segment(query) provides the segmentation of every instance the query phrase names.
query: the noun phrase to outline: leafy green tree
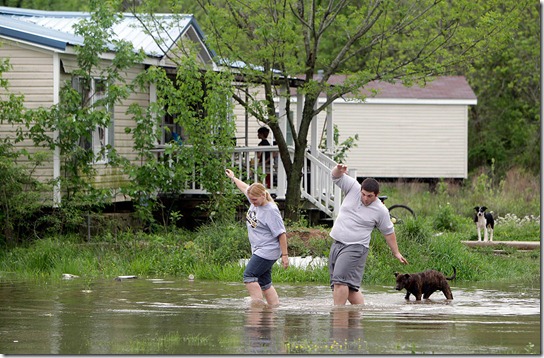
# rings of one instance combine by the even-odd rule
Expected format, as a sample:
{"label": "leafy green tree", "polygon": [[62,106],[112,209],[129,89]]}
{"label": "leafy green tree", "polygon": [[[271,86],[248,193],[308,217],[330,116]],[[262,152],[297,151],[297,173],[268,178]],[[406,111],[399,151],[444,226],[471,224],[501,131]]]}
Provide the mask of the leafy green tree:
{"label": "leafy green tree", "polygon": [[[32,155],[14,147],[13,143],[28,139],[37,147],[50,153],[57,148],[60,152],[61,166],[61,176],[56,183],[46,183],[57,185],[63,190],[63,200],[49,218],[56,230],[73,229],[83,220],[84,210],[93,207],[99,207],[111,201],[113,188],[100,188],[93,184],[96,173],[95,161],[99,158],[108,157],[107,165],[118,166],[122,159],[117,156],[115,149],[111,146],[102,147],[99,153],[88,146],[91,141],[91,133],[99,127],[106,128],[112,123],[112,109],[115,104],[128,97],[131,91],[123,76],[124,70],[141,61],[144,55],[136,51],[126,42],[112,40],[111,27],[118,19],[111,2],[90,1],[89,5],[95,9],[90,18],[76,25],[76,33],[85,39],[85,45],[75,48],[79,68],[73,74],[73,78],[61,87],[59,103],[47,108],[25,109],[23,105],[24,98],[9,94],[5,81],[1,82],[10,97],[1,103],[2,121],[13,125],[17,128],[13,138],[4,137],[1,155],[5,170],[3,180],[9,190],[22,189],[30,195],[39,188],[38,183],[33,177],[32,167],[21,169],[26,171],[24,176],[6,163],[25,155],[32,166],[36,166],[44,159],[40,151]],[[99,56],[110,49],[111,43],[115,48],[116,54],[113,60],[105,65]],[[51,204],[51,197],[42,197],[38,200],[30,200],[34,203]],[[100,77],[100,87],[93,79]],[[7,70],[5,61],[2,66],[2,71]],[[28,213],[33,213],[29,206]],[[21,195],[13,197],[20,199]]]}
{"label": "leafy green tree", "polygon": [[[72,78],[61,87],[59,103],[48,108],[24,109],[23,99],[8,94],[7,100],[0,103],[2,114],[1,121],[19,126],[12,142],[30,139],[38,147],[51,151],[59,148],[62,164],[62,175],[57,184],[64,192],[58,211],[57,229],[75,229],[81,222],[86,210],[110,203],[117,188],[95,186],[97,171],[96,161],[102,160],[105,164],[127,174],[131,180],[124,191],[134,196],[141,208],[149,207],[145,214],[151,217],[156,193],[178,193],[187,187],[186,183],[196,175],[198,183],[213,195],[208,208],[212,218],[218,219],[233,213],[236,200],[231,196],[218,195],[224,191],[224,168],[232,153],[233,122],[229,120],[231,107],[227,99],[231,97],[230,74],[201,70],[191,44],[181,44],[182,56],[171,58],[180,66],[176,76],[172,77],[162,68],[152,67],[137,78],[135,83],[127,83],[125,76],[126,70],[143,61],[145,54],[134,49],[130,43],[116,40],[111,28],[122,16],[117,10],[119,1],[92,1],[88,4],[92,10],[89,17],[76,24],[75,32],[84,38],[84,44],[76,48],[78,68],[72,72]],[[141,86],[147,91],[151,83],[156,84],[159,100],[145,109],[133,103],[129,110],[136,124],[136,128],[125,130],[132,133],[141,163],[135,165],[126,158],[119,156],[114,146],[106,145],[97,150],[91,146],[93,132],[98,128],[109,128],[113,120],[113,107],[134,93],[135,86]],[[157,161],[154,151],[160,132],[160,120],[164,114],[172,115],[192,139],[182,147],[175,144],[166,148],[166,161]],[[18,152],[11,153],[12,144],[1,147],[0,155],[6,163],[22,154]],[[110,61],[104,61],[100,55],[113,50],[116,56]],[[0,73],[9,70],[9,60],[0,62]],[[7,82],[0,77],[0,85],[7,89]],[[4,184],[8,183],[7,173],[10,168],[6,167]],[[16,185],[26,184],[19,180]],[[5,185],[6,190],[13,186]]]}
{"label": "leafy green tree", "polygon": [[[407,85],[423,83],[434,76],[453,73],[485,53],[492,53],[501,48],[503,38],[515,28],[520,18],[520,12],[525,11],[528,1],[510,1],[506,5],[501,1],[442,1],[438,0],[410,1],[385,0],[381,1],[319,1],[299,0],[277,1],[254,0],[240,1],[225,0],[219,3],[209,0],[196,0],[205,15],[200,21],[206,31],[209,45],[227,65],[245,63],[234,70],[248,83],[259,83],[264,93],[264,99],[251,92],[246,96],[234,93],[235,100],[247,109],[251,115],[271,128],[280,150],[280,157],[287,173],[286,218],[297,220],[299,215],[300,185],[309,129],[315,117],[336,99],[347,93],[358,93],[358,89],[374,80],[391,81],[400,80]],[[296,121],[291,115],[290,93],[280,91],[281,86],[287,87],[291,77],[304,78],[300,90],[306,95],[301,117]],[[290,154],[276,114],[274,99],[278,94],[284,98],[286,118],[294,143],[294,156]],[[335,74],[350,75],[342,85],[332,86],[327,82]],[[326,94],[327,99],[323,104],[317,101],[320,93]],[[322,75],[318,76],[318,70],[323,70]]]}
{"label": "leafy green tree", "polygon": [[540,66],[541,62],[539,4],[530,4],[520,15],[519,27],[503,39],[505,45],[502,51],[486,53],[476,59],[468,77],[471,84],[478,96],[478,105],[473,108],[470,115],[469,128],[469,168],[489,167],[494,163],[496,174],[500,176],[509,169],[515,166],[520,166],[535,174],[540,171],[540,106],[541,102],[540,83]]}
{"label": "leafy green tree", "polygon": [[[148,200],[157,192],[170,194],[175,196],[190,188],[192,183],[207,190],[211,197],[204,206],[208,216],[212,220],[232,219],[239,199],[229,190],[224,187],[229,184],[225,179],[224,168],[230,165],[234,146],[232,139],[236,134],[232,119],[232,105],[229,100],[232,96],[232,75],[227,72],[215,71],[213,67],[199,60],[199,45],[189,41],[180,40],[166,55],[169,60],[175,64],[175,74],[167,73],[166,69],[158,67],[151,67],[136,80],[140,87],[147,89],[150,83],[156,86],[158,100],[144,113],[139,106],[133,105],[130,110],[138,124],[137,128],[132,132],[135,139],[135,150],[145,164],[139,167],[130,166],[131,185],[127,189],[139,205],[140,210],[147,218],[151,217],[146,211],[160,209],[164,211],[163,224],[179,218],[179,214],[164,206],[162,202]],[[164,156],[159,160],[155,160],[151,151],[162,134],[150,128],[161,129],[158,120],[168,115],[183,131],[184,137],[164,144]],[[151,33],[160,32],[163,26],[171,26],[145,13],[135,13],[144,28]],[[151,3],[148,13],[156,9],[156,3]],[[171,19],[176,22],[176,15]]]}
{"label": "leafy green tree", "polygon": [[[229,73],[202,70],[204,65],[198,62],[196,56],[191,55],[184,57],[172,57],[178,67],[175,78],[169,77],[164,68],[151,67],[136,80],[144,88],[150,83],[156,84],[158,101],[145,112],[137,105],[132,105],[130,110],[137,124],[136,128],[131,131],[135,140],[135,150],[143,165],[129,165],[128,170],[131,179],[126,191],[135,201],[143,217],[151,218],[151,212],[155,210],[164,210],[167,215],[163,215],[163,224],[167,225],[171,219],[177,219],[176,213],[167,208],[159,201],[155,201],[153,193],[160,192],[175,196],[190,188],[191,183],[195,182],[209,192],[211,196],[206,208],[210,219],[221,221],[227,218],[232,219],[238,201],[231,191],[225,190],[224,168],[229,165],[233,151],[234,123],[230,120],[232,108],[228,100],[232,95],[231,78]],[[157,120],[165,115],[173,116],[175,122],[182,127],[187,138],[182,142],[175,140],[165,145],[163,157],[158,161],[152,151],[160,135],[160,124]]]}

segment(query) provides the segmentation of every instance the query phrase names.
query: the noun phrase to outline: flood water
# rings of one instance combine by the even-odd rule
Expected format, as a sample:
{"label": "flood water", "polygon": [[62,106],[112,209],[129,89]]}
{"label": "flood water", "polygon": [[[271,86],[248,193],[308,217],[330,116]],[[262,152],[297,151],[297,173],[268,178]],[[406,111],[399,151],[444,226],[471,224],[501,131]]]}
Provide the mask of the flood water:
{"label": "flood water", "polygon": [[331,290],[325,285],[275,284],[282,301],[280,307],[272,308],[251,306],[242,283],[209,282],[183,279],[146,279],[90,281],[79,278],[53,283],[0,282],[0,353],[9,354],[285,354],[293,353],[314,354],[431,354],[541,354],[540,287],[527,288],[520,285],[491,284],[459,287],[455,281],[452,285],[454,301],[446,301],[441,292],[434,293],[430,300],[419,303],[404,301],[404,294],[389,287],[364,285],[365,305],[333,308]]}

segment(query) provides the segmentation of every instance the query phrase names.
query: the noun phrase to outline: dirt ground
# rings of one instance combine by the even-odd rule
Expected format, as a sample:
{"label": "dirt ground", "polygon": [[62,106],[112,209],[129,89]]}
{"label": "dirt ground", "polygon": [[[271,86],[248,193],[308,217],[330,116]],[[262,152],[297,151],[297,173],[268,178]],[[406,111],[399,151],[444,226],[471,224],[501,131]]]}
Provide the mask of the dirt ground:
{"label": "dirt ground", "polygon": [[324,229],[307,228],[290,230],[291,229],[287,228],[287,239],[294,237],[299,237],[303,242],[307,242],[310,238],[325,239],[325,240],[329,238],[329,231]]}

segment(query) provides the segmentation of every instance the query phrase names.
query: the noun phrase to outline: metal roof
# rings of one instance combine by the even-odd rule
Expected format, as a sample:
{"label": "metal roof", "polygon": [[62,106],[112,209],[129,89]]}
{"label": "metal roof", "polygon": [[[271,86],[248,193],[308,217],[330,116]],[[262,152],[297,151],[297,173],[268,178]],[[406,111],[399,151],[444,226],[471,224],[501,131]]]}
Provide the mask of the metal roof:
{"label": "metal roof", "polygon": [[[65,51],[67,45],[83,45],[84,38],[75,34],[74,25],[84,19],[90,19],[91,14],[86,12],[47,11],[4,7],[0,7],[0,35],[54,48]],[[189,14],[154,14],[155,19],[160,19],[160,24],[150,22],[146,24],[150,32],[146,32],[142,24],[134,14],[128,13],[123,13],[120,21],[113,25],[112,30],[116,37],[111,40],[124,40],[130,42],[135,49],[141,49],[149,56],[162,58],[191,27],[195,32],[204,46],[204,36],[193,15]],[[210,54],[212,58],[211,51],[207,50]]]}

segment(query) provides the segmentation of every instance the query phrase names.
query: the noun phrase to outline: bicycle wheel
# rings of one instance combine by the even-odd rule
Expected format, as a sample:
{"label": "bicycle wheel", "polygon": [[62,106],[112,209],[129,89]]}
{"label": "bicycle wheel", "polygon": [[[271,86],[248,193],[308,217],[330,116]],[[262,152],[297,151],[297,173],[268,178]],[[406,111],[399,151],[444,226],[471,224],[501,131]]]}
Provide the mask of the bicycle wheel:
{"label": "bicycle wheel", "polygon": [[399,204],[395,204],[388,208],[390,215],[393,220],[392,221],[397,224],[403,223],[405,220],[409,219],[413,219],[417,218],[413,210],[409,207],[405,205]]}

